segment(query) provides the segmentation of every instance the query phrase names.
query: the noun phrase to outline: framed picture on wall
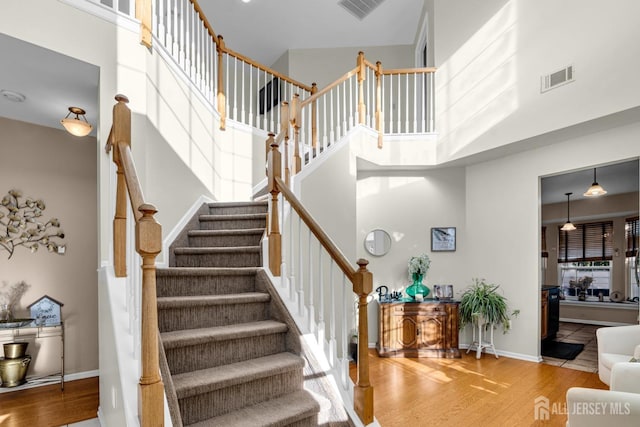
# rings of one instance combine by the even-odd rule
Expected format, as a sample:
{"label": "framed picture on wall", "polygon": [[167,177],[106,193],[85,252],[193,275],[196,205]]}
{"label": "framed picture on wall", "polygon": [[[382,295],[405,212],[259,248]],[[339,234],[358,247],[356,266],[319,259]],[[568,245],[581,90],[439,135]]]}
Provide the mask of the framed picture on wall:
{"label": "framed picture on wall", "polygon": [[456,227],[432,227],[431,230],[431,252],[442,251],[456,251]]}

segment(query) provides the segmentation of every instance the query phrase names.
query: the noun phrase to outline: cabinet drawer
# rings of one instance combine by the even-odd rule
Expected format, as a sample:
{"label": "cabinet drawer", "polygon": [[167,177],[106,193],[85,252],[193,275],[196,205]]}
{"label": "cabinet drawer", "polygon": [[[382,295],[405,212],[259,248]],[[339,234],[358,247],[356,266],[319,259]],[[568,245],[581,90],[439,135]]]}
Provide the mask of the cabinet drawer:
{"label": "cabinet drawer", "polygon": [[394,307],[393,312],[394,315],[445,315],[447,311],[445,306],[437,304],[416,304],[412,305],[408,305],[398,306]]}

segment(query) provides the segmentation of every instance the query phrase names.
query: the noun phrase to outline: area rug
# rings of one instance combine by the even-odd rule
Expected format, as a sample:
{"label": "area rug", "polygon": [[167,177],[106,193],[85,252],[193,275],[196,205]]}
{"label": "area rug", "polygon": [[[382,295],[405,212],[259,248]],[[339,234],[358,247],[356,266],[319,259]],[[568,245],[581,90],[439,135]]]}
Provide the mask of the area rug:
{"label": "area rug", "polygon": [[584,349],[584,344],[569,343],[554,341],[542,341],[542,356],[550,357],[560,359],[564,359],[571,360],[575,359],[578,354]]}

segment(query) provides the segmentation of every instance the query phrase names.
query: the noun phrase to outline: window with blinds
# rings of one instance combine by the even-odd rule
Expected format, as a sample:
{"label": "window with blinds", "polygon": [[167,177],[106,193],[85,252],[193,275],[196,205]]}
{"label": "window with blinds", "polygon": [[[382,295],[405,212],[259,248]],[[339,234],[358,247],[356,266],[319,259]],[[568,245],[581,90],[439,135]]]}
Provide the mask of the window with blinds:
{"label": "window with blinds", "polygon": [[640,223],[639,218],[637,215],[636,217],[626,218],[625,221],[626,252],[626,257],[633,257],[638,255],[637,250],[640,246],[639,244],[640,240]]}
{"label": "window with blinds", "polygon": [[612,235],[613,233],[613,221],[605,221],[603,222],[597,222],[581,224],[575,224],[577,230],[567,231],[563,231],[558,227],[559,242],[558,263],[588,261],[603,261],[612,259],[613,251]]}

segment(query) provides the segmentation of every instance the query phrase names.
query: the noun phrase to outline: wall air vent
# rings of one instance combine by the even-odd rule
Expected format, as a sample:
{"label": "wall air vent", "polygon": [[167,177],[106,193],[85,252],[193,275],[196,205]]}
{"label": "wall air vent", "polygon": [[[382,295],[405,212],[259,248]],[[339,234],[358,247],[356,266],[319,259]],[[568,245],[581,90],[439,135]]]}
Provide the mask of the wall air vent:
{"label": "wall air vent", "polygon": [[337,3],[343,7],[353,15],[361,21],[385,0],[341,0]]}
{"label": "wall air vent", "polygon": [[568,83],[574,81],[574,71],[573,66],[569,66],[560,70],[547,75],[541,77],[541,93],[545,92],[549,90]]}

